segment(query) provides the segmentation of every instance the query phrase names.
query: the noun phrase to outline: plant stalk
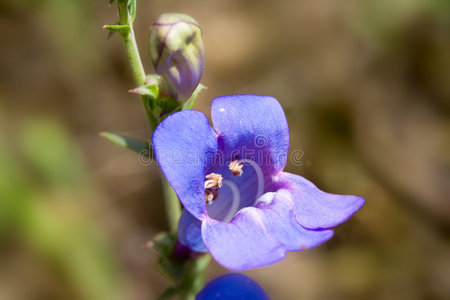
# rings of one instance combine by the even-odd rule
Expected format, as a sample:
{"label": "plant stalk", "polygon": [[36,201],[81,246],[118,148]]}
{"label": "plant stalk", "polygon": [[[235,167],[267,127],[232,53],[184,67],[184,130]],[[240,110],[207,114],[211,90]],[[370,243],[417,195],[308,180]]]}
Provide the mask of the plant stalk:
{"label": "plant stalk", "polygon": [[[130,30],[121,31],[121,36],[125,46],[128,59],[132,72],[135,81],[138,86],[144,85],[146,82],[146,75],[139,52],[136,41],[132,22],[129,17],[128,8],[128,1],[124,0],[117,0],[120,21],[120,25],[127,25]],[[176,234],[178,221],[181,211],[180,205],[176,195],[161,173],[164,195],[166,215],[170,232]],[[159,123],[158,118],[153,113],[151,107],[151,101],[153,101],[149,96],[141,95],[142,99],[152,132],[153,132]]]}
{"label": "plant stalk", "polygon": [[[139,86],[146,84],[146,74],[144,69],[136,42],[133,25],[128,12],[128,0],[117,0],[120,21],[120,25],[127,25],[130,29],[120,32],[125,46],[128,59],[135,82]],[[203,285],[204,272],[210,261],[211,257],[207,254],[202,257],[188,262],[181,282],[180,299],[185,300],[194,300],[196,295]],[[167,220],[170,233],[177,234],[178,221],[181,213],[181,209],[179,201],[174,191],[161,173],[163,188],[164,200]],[[152,111],[152,100],[149,96],[141,95],[142,99],[149,122],[152,132],[153,132],[159,123],[158,117]]]}

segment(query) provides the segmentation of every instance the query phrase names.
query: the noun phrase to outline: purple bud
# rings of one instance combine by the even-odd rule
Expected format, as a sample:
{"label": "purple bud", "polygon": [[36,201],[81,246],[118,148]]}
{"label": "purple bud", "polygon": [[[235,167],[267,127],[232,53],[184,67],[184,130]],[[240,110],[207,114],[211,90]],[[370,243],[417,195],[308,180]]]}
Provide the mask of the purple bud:
{"label": "purple bud", "polygon": [[162,14],[152,25],[150,30],[149,49],[150,58],[156,73],[160,75],[168,82],[179,101],[184,101],[188,100],[198,85],[202,76],[204,65],[204,49],[203,42],[201,37],[202,33],[198,23],[190,16],[182,14],[171,13],[169,14]]}

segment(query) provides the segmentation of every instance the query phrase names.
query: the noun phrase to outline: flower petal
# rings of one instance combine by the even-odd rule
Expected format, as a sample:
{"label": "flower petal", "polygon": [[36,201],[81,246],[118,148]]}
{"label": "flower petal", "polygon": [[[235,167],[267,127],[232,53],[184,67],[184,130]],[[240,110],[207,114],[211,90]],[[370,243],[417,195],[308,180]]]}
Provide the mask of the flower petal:
{"label": "flower petal", "polygon": [[260,212],[265,215],[266,220],[265,224],[269,234],[282,243],[288,251],[296,251],[309,249],[319,245],[331,238],[333,235],[333,230],[310,230],[306,229],[299,224],[293,211],[293,206],[290,193],[285,190],[281,190],[274,193],[267,193],[258,199],[256,207],[260,208]]}
{"label": "flower petal", "polygon": [[267,231],[264,224],[263,215],[259,214],[257,208],[250,207],[240,210],[230,223],[221,222],[207,217],[203,222],[202,227],[202,237],[209,251],[215,260],[227,268],[233,270],[244,270],[259,267],[277,262],[285,257],[286,251],[282,244],[271,236]]}
{"label": "flower petal", "polygon": [[294,212],[299,223],[303,226],[310,229],[330,228],[339,225],[347,220],[357,211],[361,208],[365,201],[362,197],[350,195],[340,195],[327,193],[320,190],[311,182],[300,176],[284,172],[279,175],[279,177],[284,188],[290,191],[293,200]]}
{"label": "flower petal", "polygon": [[201,234],[201,221],[193,216],[188,210],[184,209],[183,210],[178,223],[178,238],[181,244],[190,248],[191,250],[199,252],[207,252],[206,246],[203,242]]}
{"label": "flower petal", "polygon": [[204,217],[205,212],[205,198],[204,191],[205,169],[209,168],[213,159],[217,152],[217,138],[206,117],[203,113],[195,111],[180,111],[169,116],[158,126],[153,134],[152,141],[154,151],[156,159],[164,175],[187,210],[199,219]]}
{"label": "flower petal", "polygon": [[223,151],[226,156],[225,160],[233,159],[236,157],[250,159],[257,162],[263,169],[273,173],[277,172],[283,169],[286,163],[289,145],[289,131],[285,115],[281,106],[275,98],[267,96],[255,95],[231,95],[218,97],[213,100],[211,106],[211,116],[215,129],[223,139]]}

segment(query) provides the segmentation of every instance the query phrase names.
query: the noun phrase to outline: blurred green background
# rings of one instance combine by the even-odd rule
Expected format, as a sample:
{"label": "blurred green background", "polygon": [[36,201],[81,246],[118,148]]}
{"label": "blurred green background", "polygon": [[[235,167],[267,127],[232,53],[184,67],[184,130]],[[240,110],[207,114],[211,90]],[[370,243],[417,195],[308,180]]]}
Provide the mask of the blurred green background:
{"label": "blurred green background", "polygon": [[[245,273],[256,279],[274,299],[450,299],[450,125],[450,2],[445,0],[365,0],[200,1],[138,0],[136,34],[147,72],[152,72],[146,52],[147,31],[153,20],[164,11],[190,13],[203,27],[206,52],[206,67],[202,83],[209,88],[200,95],[195,108],[209,114],[210,99],[223,94],[250,93],[273,95],[284,105],[291,132],[291,150],[302,150],[302,165],[288,163],[287,171],[303,175],[328,192],[363,195],[367,203],[350,221],[337,228],[335,237],[323,246],[305,252],[291,253],[282,263]],[[101,26],[117,22],[116,8],[104,0],[0,0],[0,299],[153,299],[171,283],[156,268],[156,253],[145,247],[146,242],[166,228],[157,164],[141,165],[136,155],[109,143],[97,135],[105,130],[147,140],[151,137],[139,97],[126,92],[134,86],[120,36],[109,37]],[[209,279],[227,271],[214,262],[206,273]]]}

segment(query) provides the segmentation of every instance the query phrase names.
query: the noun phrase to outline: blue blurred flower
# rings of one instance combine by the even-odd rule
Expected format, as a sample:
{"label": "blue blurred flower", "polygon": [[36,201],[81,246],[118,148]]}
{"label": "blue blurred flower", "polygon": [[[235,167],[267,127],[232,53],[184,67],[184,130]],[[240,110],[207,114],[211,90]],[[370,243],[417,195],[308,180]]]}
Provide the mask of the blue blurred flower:
{"label": "blue blurred flower", "polygon": [[206,115],[196,111],[182,111],[169,116],[156,129],[152,138],[155,156],[166,178],[177,194],[184,207],[179,223],[178,235],[181,243],[196,251],[208,251],[222,265],[233,270],[244,270],[274,263],[284,258],[287,251],[298,251],[314,247],[330,239],[333,234],[331,228],[349,219],[364,203],[364,199],[356,196],[325,193],[301,176],[283,172],[288,157],[289,133],[287,122],[282,108],[276,99],[268,96],[248,95],[232,95],[219,97],[213,100],[211,113],[214,129],[210,126]]}
{"label": "blue blurred flower", "polygon": [[237,273],[229,273],[216,278],[208,283],[199,293],[196,298],[196,300],[209,300],[213,299],[230,300],[271,300],[259,284],[249,277],[245,275]]}

